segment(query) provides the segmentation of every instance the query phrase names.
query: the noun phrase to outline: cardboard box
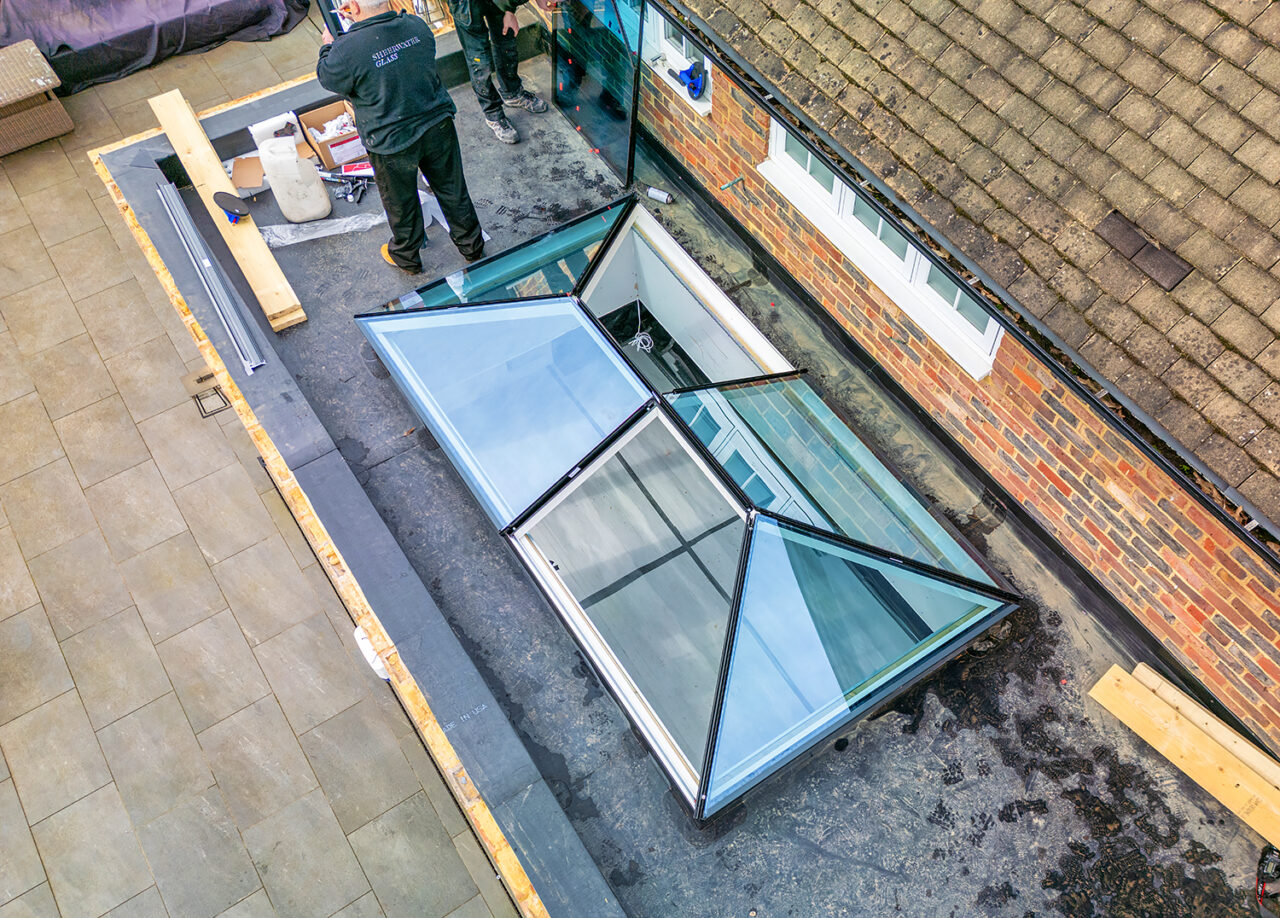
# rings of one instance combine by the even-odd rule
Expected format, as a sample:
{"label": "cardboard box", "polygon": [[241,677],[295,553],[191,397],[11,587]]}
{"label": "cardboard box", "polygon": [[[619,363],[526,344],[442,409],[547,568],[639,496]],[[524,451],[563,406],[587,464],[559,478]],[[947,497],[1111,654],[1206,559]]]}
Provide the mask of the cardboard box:
{"label": "cardboard box", "polygon": [[330,170],[338,165],[367,157],[367,153],[357,132],[353,131],[337,135],[322,141],[316,140],[310,129],[322,131],[325,123],[339,116],[345,111],[349,114],[353,114],[350,105],[345,101],[339,101],[298,115],[299,120],[304,129],[306,139],[315,150],[325,168]]}

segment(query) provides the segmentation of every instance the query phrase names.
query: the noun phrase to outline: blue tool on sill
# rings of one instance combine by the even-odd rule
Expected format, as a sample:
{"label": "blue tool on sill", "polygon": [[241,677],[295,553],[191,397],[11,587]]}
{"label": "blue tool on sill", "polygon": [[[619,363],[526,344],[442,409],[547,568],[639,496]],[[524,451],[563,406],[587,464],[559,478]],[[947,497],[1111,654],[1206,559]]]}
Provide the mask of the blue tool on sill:
{"label": "blue tool on sill", "polygon": [[241,218],[249,215],[249,210],[241,198],[228,192],[214,192],[213,200],[216,205],[223,210],[230,223],[237,224]]}
{"label": "blue tool on sill", "polygon": [[668,68],[668,74],[683,84],[691,99],[696,100],[701,98],[707,87],[707,74],[706,69],[701,61],[695,61],[686,69],[678,72],[674,69]]}

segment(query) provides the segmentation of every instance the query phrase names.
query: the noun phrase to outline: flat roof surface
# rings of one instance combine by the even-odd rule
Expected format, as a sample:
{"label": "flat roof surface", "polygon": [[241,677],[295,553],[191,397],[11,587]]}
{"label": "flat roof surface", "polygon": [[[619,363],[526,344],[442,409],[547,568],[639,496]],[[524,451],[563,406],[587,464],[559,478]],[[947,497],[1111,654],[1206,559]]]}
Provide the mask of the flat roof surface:
{"label": "flat roof surface", "polygon": [[[834,915],[866,913],[1023,915],[1029,912],[1143,909],[1156,914],[1251,915],[1252,875],[1260,840],[1086,697],[1087,688],[1113,663],[1158,662],[1142,632],[1064,564],[1056,548],[1042,544],[909,410],[894,401],[837,337],[773,285],[747,250],[721,234],[675,182],[646,161],[639,178],[677,191],[677,204],[654,213],[793,363],[811,368],[811,382],[977,545],[1030,601],[968,654],[939,670],[878,717],[851,727],[838,746],[779,778],[704,830],[696,829],[610,696],[601,687],[570,637],[443,454],[365,346],[353,317],[463,263],[437,227],[430,228],[424,278],[409,278],[379,261],[379,231],[278,248],[277,258],[308,309],[309,320],[271,342],[476,665],[623,907],[634,915]],[[618,184],[557,113],[519,120],[528,140],[512,148],[494,144],[466,87],[454,92],[466,166],[493,252],[616,197]],[[524,65],[540,87],[549,78],[545,62]],[[268,224],[272,205],[264,198],[254,216]]]}

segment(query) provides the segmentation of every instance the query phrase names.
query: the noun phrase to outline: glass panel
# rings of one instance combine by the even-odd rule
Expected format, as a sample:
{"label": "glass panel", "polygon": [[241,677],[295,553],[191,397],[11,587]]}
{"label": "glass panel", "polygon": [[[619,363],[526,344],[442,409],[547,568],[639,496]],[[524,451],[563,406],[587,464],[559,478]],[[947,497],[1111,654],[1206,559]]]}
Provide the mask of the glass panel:
{"label": "glass panel", "polygon": [[853,197],[854,202],[852,210],[853,216],[873,234],[877,234],[881,219],[879,214],[872,205],[865,200],[861,195],[855,193]]}
{"label": "glass panel", "polygon": [[829,192],[834,192],[835,180],[835,176],[833,172],[815,158],[811,158],[808,171],[811,177],[812,177]]}
{"label": "glass panel", "polygon": [[407,313],[385,313],[356,320],[422,421],[427,424],[494,522],[505,527],[647,401],[648,391],[573,299],[563,299]]}
{"label": "glass panel", "polygon": [[567,223],[533,241],[521,244],[472,267],[466,267],[407,294],[387,306],[392,310],[500,301],[537,296],[571,293],[611,228],[628,209],[624,200],[601,213],[594,213]]}
{"label": "glass panel", "polygon": [[809,150],[797,137],[788,130],[784,129],[784,149],[787,155],[793,159],[802,169],[808,171],[809,155]]}
{"label": "glass panel", "polygon": [[954,306],[959,289],[958,285],[954,282],[936,265],[930,264],[926,283],[932,289],[948,304]]}
{"label": "glass panel", "polygon": [[906,680],[916,668],[930,664],[930,651],[943,650],[947,638],[1003,609],[1003,602],[873,557],[827,537],[818,537],[767,517],[757,517],[751,538],[746,574],[712,760],[706,808],[709,815],[852,716],[860,700],[892,680]]}
{"label": "glass panel", "polygon": [[957,302],[957,309],[960,315],[979,332],[985,333],[991,317],[987,310],[971,295],[963,291]]}
{"label": "glass panel", "polygon": [[885,222],[881,227],[880,239],[897,258],[905,261],[906,257],[911,245],[907,237]]}
{"label": "glass panel", "polygon": [[[692,391],[668,397],[681,418],[695,416],[700,408],[719,419],[723,429],[735,431],[753,445],[750,455],[776,485],[771,500],[756,504],[762,509],[797,519],[809,524],[984,583],[991,583],[989,576],[901,482],[831,410],[802,378],[754,382]],[[735,479],[727,455],[738,437],[722,437],[713,449],[711,440],[694,431]]]}
{"label": "glass panel", "polygon": [[569,491],[528,529],[529,540],[556,571],[618,663],[694,770],[701,768],[740,555],[744,521],[655,410],[639,422],[637,433],[579,477]]}
{"label": "glass panel", "polygon": [[640,45],[640,0],[564,0],[556,6],[553,35],[555,70],[553,101],[625,182],[630,180],[631,113],[634,100],[634,81]]}

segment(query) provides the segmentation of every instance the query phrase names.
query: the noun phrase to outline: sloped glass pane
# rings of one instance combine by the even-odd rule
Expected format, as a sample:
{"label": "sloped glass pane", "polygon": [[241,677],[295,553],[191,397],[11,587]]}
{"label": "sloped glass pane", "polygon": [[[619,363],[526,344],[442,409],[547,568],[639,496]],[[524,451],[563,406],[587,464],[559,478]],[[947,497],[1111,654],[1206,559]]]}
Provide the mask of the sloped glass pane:
{"label": "sloped glass pane", "polygon": [[761,485],[748,493],[761,508],[987,584],[991,580],[981,567],[846,424],[842,422],[802,378],[756,381],[690,391],[668,397],[681,419],[697,418],[693,431],[745,490],[744,464],[757,475]]}
{"label": "sloped glass pane", "polygon": [[608,232],[628,208],[625,201],[565,224],[536,239],[518,246],[474,266],[466,267],[402,296],[387,306],[393,310],[511,300],[536,296],[570,294],[584,273]]}
{"label": "sloped glass pane", "polygon": [[[645,707],[654,716],[632,709],[633,716],[642,723],[657,721],[656,733],[669,735],[694,772],[701,769],[745,526],[741,513],[661,418],[656,410],[640,421],[636,432],[578,476],[566,493],[528,527],[528,538],[576,600],[592,633],[598,636],[622,671],[620,682],[632,684],[640,698],[629,698],[626,690],[619,692],[624,704]],[[617,668],[608,660],[595,660],[607,674]]]}
{"label": "sloped glass pane", "polygon": [[562,299],[406,313],[391,313],[357,318],[360,327],[423,422],[428,425],[490,517],[501,527],[507,525],[645,403],[649,392],[572,299]]}
{"label": "sloped glass pane", "polygon": [[828,537],[819,537],[762,515],[754,525],[728,674],[713,753],[706,808],[709,815],[855,714],[856,707],[873,691],[902,683],[948,649],[948,641],[1004,611],[1003,602],[872,556]]}

